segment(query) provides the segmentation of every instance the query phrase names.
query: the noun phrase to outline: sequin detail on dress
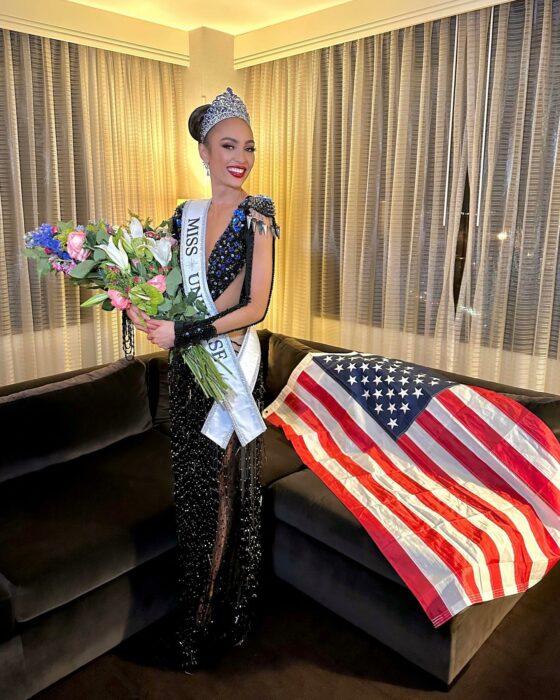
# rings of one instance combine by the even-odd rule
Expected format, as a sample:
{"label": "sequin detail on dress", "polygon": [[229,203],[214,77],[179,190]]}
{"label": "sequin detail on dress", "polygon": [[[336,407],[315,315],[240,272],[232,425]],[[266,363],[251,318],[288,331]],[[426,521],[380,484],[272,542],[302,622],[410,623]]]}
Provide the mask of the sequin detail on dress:
{"label": "sequin detail on dress", "polygon": [[246,216],[242,205],[250,198],[246,197],[235,210],[229,225],[216,242],[209,256],[207,278],[209,288],[214,300],[223,293],[235,278],[245,264],[246,246],[246,238],[242,234],[246,221]]}
{"label": "sequin detail on dress", "polygon": [[[219,658],[221,652],[244,641],[249,633],[255,617],[261,566],[261,519],[262,497],[260,480],[264,449],[263,434],[242,448],[234,431],[225,450],[202,434],[201,430],[213,401],[205,397],[188,368],[175,352],[177,359],[170,362],[169,371],[172,463],[179,577],[179,608],[174,614],[174,664],[188,673]],[[214,301],[245,265],[246,228],[245,212],[240,203],[226,229],[215,245],[208,262],[208,285]],[[264,408],[263,364],[262,359],[253,394],[260,411]],[[181,211],[178,207],[172,225],[174,236],[180,237]]]}

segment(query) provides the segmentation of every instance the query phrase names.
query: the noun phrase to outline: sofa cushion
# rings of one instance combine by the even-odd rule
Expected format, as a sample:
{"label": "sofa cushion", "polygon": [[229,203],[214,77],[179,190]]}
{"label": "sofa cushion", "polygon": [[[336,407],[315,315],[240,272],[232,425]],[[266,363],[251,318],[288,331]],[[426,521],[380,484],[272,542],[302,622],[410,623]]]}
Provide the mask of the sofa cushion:
{"label": "sofa cushion", "polygon": [[175,546],[176,542],[173,505],[173,488],[168,438],[153,429],[125,439],[96,452],[5,482],[0,490],[0,572],[11,585],[13,614],[17,622],[23,622],[74,599]]}
{"label": "sofa cushion", "polygon": [[277,480],[304,468],[301,459],[291,444],[285,437],[283,431],[275,426],[268,426],[264,436],[264,456],[261,478],[261,483],[265,488]]}
{"label": "sofa cushion", "polygon": [[361,524],[324,483],[307,467],[277,481],[270,486],[273,513],[277,518],[303,533],[319,541],[382,576],[404,586],[405,584],[377,547]]}
{"label": "sofa cushion", "polygon": [[505,395],[517,401],[547,424],[558,440],[560,441],[560,397],[544,395],[540,396],[516,394],[505,393]]}
{"label": "sofa cushion", "polygon": [[267,404],[273,401],[280,392],[287,382],[291,373],[296,366],[312,349],[310,346],[304,344],[293,338],[279,334],[273,334],[269,340],[268,361],[268,369],[265,380],[266,395],[264,400]]}
{"label": "sofa cushion", "polygon": [[0,458],[0,482],[54,464],[68,461],[95,451],[129,436],[148,430],[152,423],[148,399],[145,364],[138,360],[129,361],[124,359],[109,365],[52,383],[30,388],[0,397],[0,422],[4,433],[12,438],[3,442]]}

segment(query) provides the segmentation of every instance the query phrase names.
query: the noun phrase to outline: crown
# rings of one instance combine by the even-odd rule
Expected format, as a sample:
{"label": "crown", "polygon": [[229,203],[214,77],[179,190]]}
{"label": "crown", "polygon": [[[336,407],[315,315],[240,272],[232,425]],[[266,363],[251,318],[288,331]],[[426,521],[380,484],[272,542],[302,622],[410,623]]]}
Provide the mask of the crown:
{"label": "crown", "polygon": [[205,114],[202,120],[200,134],[200,142],[204,141],[206,135],[211,128],[220,121],[227,118],[236,117],[243,119],[250,125],[249,115],[245,105],[239,96],[234,93],[230,86],[225,91],[214,99]]}

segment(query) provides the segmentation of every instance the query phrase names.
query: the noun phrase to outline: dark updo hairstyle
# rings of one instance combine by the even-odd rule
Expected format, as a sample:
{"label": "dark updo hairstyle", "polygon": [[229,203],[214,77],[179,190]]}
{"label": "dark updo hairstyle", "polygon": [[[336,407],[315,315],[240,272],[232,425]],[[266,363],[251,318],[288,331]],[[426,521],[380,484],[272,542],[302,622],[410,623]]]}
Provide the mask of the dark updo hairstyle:
{"label": "dark updo hairstyle", "polygon": [[201,131],[202,121],[207,111],[211,104],[206,104],[198,107],[194,109],[189,118],[188,125],[189,132],[192,137],[198,142],[200,142],[200,135]]}

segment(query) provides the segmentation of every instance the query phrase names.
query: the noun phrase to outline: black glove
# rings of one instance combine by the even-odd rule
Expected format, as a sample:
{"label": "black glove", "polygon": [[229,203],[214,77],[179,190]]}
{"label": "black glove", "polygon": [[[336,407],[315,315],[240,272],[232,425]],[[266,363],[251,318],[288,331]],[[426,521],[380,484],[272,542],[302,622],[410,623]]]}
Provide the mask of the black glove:
{"label": "black glove", "polygon": [[174,321],[175,335],[175,347],[184,348],[198,344],[203,340],[207,340],[217,335],[217,330],[215,326],[206,319],[194,321]]}

